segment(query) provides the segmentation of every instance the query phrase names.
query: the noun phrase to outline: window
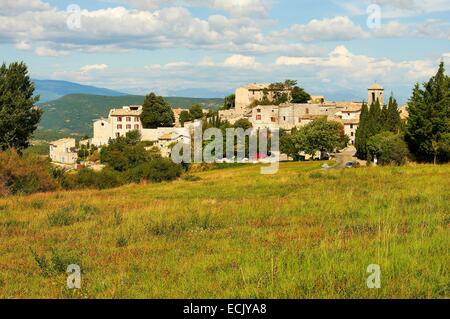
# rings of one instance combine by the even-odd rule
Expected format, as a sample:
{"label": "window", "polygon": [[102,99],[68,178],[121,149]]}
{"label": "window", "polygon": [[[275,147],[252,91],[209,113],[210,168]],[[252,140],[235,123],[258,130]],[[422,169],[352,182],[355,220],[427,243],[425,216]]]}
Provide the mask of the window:
{"label": "window", "polygon": [[122,122],[122,117],[118,117],[118,122]]}
{"label": "window", "polygon": [[126,127],[126,129],[131,129],[132,126],[129,124],[127,124]]}
{"label": "window", "polygon": [[140,118],[139,117],[135,117],[134,120],[136,122],[140,122]]}
{"label": "window", "polygon": [[284,116],[283,119],[283,121],[286,121],[286,116]]}
{"label": "window", "polygon": [[120,123],[118,126],[117,124],[117,129],[122,129],[122,125]]}
{"label": "window", "polygon": [[271,117],[271,120],[274,124],[276,122],[276,118],[275,117]]}
{"label": "window", "polygon": [[354,137],[354,132],[351,132],[351,137]]}
{"label": "window", "polygon": [[261,119],[261,115],[257,115],[256,118],[257,121],[260,121]]}
{"label": "window", "polygon": [[139,125],[134,125],[134,127],[137,131],[139,129]]}
{"label": "window", "polygon": [[257,112],[260,113],[261,113],[261,109],[257,109]]}
{"label": "window", "polygon": [[131,117],[127,117],[126,120],[127,122],[131,122]]}
{"label": "window", "polygon": [[352,123],[350,126],[350,127],[352,130],[354,126],[353,125]]}
{"label": "window", "polygon": [[309,108],[306,108],[306,114],[309,115]]}

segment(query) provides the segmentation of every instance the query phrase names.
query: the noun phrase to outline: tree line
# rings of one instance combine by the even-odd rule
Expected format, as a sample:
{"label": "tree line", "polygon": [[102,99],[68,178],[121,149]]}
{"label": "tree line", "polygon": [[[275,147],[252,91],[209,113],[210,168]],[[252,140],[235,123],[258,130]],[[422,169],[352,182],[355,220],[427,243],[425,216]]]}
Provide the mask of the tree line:
{"label": "tree line", "polygon": [[450,158],[450,79],[445,73],[444,63],[442,61],[435,76],[421,86],[417,83],[407,104],[409,116],[405,123],[401,122],[396,99],[391,96],[388,105],[381,106],[379,100],[375,101],[369,108],[366,104],[363,105],[360,118],[360,124],[356,133],[356,145],[358,158],[370,161],[377,157],[381,164],[403,164],[408,157],[419,162],[447,162]]}

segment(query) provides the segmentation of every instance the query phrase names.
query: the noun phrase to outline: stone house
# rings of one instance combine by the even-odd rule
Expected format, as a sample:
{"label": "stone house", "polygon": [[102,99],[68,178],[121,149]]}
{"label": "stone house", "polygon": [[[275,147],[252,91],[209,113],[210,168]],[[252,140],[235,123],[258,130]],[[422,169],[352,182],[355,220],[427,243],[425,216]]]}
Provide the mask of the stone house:
{"label": "stone house", "polygon": [[[350,143],[354,145],[356,140],[356,132],[359,125],[359,121],[363,102],[332,102],[326,101],[325,96],[311,96],[311,100],[306,104],[294,104],[290,103],[278,105],[260,105],[250,109],[251,104],[256,100],[261,100],[263,96],[263,91],[269,86],[266,84],[250,84],[236,90],[236,109],[224,111],[220,111],[219,114],[222,120],[227,120],[232,124],[241,118],[245,118],[249,119],[255,129],[267,128],[270,129],[278,128],[287,130],[291,130],[295,127],[301,127],[320,117],[326,117],[330,120],[334,120],[343,124],[345,133],[350,139]],[[384,90],[379,84],[375,83],[368,90],[368,99],[369,103],[378,99],[381,105],[384,105]]]}
{"label": "stone house", "polygon": [[66,139],[61,139],[50,143],[49,154],[52,161],[53,162],[68,165],[72,165],[77,163],[78,155],[76,149],[76,140],[73,138],[64,138]]}
{"label": "stone house", "polygon": [[[168,127],[153,129],[144,129],[140,121],[140,117],[142,112],[142,106],[125,106],[118,109],[113,109],[109,111],[108,119],[99,119],[94,122],[93,138],[89,140],[89,144],[99,147],[108,145],[109,141],[118,137],[124,136],[129,132],[135,130],[140,131],[143,141],[151,142],[160,149],[163,156],[169,156],[170,152],[168,148],[170,142],[179,141],[183,141],[189,144],[190,143],[189,128],[172,127]],[[179,115],[182,110],[175,110],[174,113]],[[166,139],[169,135],[175,137],[172,139]]]}

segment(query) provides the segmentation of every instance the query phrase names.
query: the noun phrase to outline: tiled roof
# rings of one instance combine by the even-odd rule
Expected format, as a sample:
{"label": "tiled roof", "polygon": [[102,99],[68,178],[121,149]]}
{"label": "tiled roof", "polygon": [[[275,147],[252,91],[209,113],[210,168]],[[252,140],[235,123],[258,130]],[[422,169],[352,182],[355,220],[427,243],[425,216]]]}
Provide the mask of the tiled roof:
{"label": "tiled roof", "polygon": [[[110,116],[140,116],[142,112],[142,106],[128,106],[130,107],[125,107],[118,109],[112,109],[110,112]],[[136,108],[138,109],[136,110],[132,110]]]}

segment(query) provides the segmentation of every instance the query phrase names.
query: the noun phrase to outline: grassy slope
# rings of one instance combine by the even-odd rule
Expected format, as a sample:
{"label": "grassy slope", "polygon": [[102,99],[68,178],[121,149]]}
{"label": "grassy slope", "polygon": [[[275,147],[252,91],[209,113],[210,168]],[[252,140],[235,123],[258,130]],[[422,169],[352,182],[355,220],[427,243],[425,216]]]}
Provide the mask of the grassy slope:
{"label": "grassy slope", "polygon": [[[129,186],[114,190],[100,191],[66,192],[0,199],[0,297],[146,297],[254,297],[261,298],[424,297],[449,297],[448,250],[450,242],[449,192],[450,166],[420,166],[412,168],[373,168],[317,173],[320,163],[282,164],[279,175],[261,176],[257,167],[250,166],[200,173],[202,181]],[[43,277],[30,252],[30,247],[40,255],[50,257],[52,249],[60,259],[83,264],[82,291],[66,291],[64,274]],[[366,286],[366,267],[373,263],[382,265],[382,290],[369,290]],[[60,211],[64,206],[78,221],[68,226],[50,226],[48,214]]]}
{"label": "grassy slope", "polygon": [[[81,135],[92,135],[92,126],[93,120],[103,117],[107,117],[110,109],[127,105],[133,105],[142,104],[144,100],[144,96],[117,96],[119,97],[78,94],[67,95],[54,101],[41,104],[44,114],[40,124],[39,131],[51,130],[55,132],[62,132],[67,135],[75,133]],[[202,99],[174,97],[165,98],[169,104],[176,108],[188,108],[195,104],[200,104],[206,109],[218,109],[223,103],[223,99]]]}

